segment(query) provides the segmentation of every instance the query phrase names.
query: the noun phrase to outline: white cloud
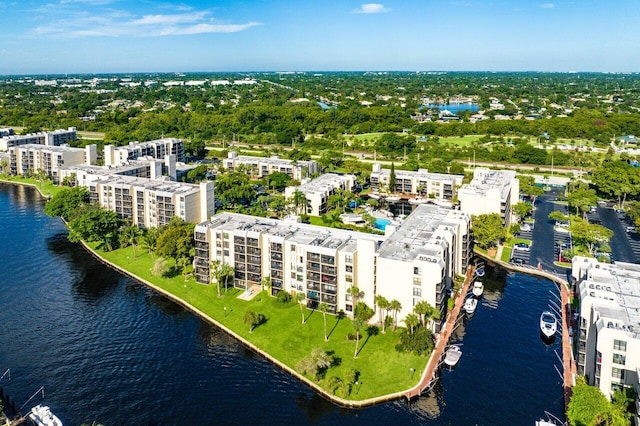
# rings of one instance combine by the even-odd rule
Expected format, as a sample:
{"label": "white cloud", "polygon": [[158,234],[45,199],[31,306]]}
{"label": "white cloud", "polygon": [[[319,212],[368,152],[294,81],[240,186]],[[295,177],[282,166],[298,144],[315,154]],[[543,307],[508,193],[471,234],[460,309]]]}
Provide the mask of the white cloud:
{"label": "white cloud", "polygon": [[[75,12],[71,17],[67,16],[58,20],[48,20],[46,25],[35,28],[31,34],[36,36],[43,35],[64,38],[102,37],[150,37],[239,32],[262,24],[258,22],[238,23],[231,23],[221,22],[211,17],[209,11],[195,11],[187,13],[163,14],[134,16],[127,12],[115,10],[108,10],[101,13],[82,11]],[[88,1],[96,2],[108,0],[62,0],[75,2]]]}
{"label": "white cloud", "polygon": [[552,3],[544,3],[540,5],[541,8],[546,9],[552,9],[556,6]]}
{"label": "white cloud", "polygon": [[385,13],[390,11],[392,9],[386,8],[383,4],[375,3],[368,3],[366,4],[362,4],[359,9],[352,10],[352,13],[359,14],[370,14]]}

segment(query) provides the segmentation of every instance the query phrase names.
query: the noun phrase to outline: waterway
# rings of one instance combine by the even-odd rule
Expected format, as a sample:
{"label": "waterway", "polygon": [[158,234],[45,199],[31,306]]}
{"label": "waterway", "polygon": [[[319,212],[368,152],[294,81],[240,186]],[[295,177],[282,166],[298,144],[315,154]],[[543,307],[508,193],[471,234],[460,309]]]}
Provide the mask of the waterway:
{"label": "waterway", "polygon": [[[160,425],[213,424],[364,424],[495,425],[532,424],[546,410],[562,415],[562,383],[553,366],[561,367],[554,351],[559,351],[559,341],[548,347],[539,339],[538,318],[555,288],[551,282],[522,275],[507,276],[503,271],[490,271],[485,278],[485,296],[473,317],[457,330],[456,337],[462,345],[463,357],[455,370],[444,370],[431,395],[409,405],[401,400],[359,410],[349,410],[336,407],[214,327],[130,279],[104,266],[80,247],[67,241],[65,228],[59,220],[46,217],[42,212],[43,202],[31,188],[0,184],[0,220],[4,228],[0,241],[0,371],[11,367],[11,380],[4,379],[0,384],[20,406],[41,386],[45,385],[47,403],[67,426],[96,421],[107,425],[132,424]],[[37,398],[24,409],[42,401]]]}

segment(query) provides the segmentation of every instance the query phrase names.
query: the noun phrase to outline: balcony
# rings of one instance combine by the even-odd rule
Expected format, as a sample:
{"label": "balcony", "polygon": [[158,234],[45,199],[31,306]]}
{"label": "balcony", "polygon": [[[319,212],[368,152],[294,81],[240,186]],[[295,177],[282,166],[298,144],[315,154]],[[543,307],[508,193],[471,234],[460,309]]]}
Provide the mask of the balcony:
{"label": "balcony", "polygon": [[250,254],[255,255],[259,255],[261,254],[261,250],[258,248],[251,247],[247,247],[247,253]]}
{"label": "balcony", "polygon": [[335,276],[336,272],[336,268],[334,267],[327,266],[323,265],[322,268],[322,272],[326,274],[333,275]]}
{"label": "balcony", "polygon": [[271,268],[274,269],[282,270],[283,268],[282,262],[271,262]]}
{"label": "balcony", "polygon": [[271,260],[279,261],[283,261],[282,260],[283,257],[281,253],[276,253],[272,252],[271,255]]}
{"label": "balcony", "polygon": [[313,262],[320,262],[320,255],[315,253],[307,253],[307,260]]}
{"label": "balcony", "polygon": [[308,262],[307,265],[307,270],[310,271],[320,272],[320,266],[318,263],[312,262]]}
{"label": "balcony", "polygon": [[307,279],[309,280],[316,281],[320,281],[321,279],[321,275],[318,273],[316,273],[308,271],[307,274]]}

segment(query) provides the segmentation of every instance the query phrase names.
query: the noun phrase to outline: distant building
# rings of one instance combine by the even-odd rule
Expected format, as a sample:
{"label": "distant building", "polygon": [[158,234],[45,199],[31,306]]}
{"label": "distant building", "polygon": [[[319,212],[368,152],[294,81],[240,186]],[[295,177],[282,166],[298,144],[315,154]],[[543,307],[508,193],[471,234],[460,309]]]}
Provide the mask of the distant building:
{"label": "distant building", "polygon": [[640,265],[620,262],[613,264],[601,263],[592,258],[574,257],[572,263],[572,276],[576,283],[580,299],[579,338],[577,350],[578,374],[585,375],[589,384],[597,387],[610,399],[615,391],[624,387],[634,387],[636,391],[640,390],[640,306]]}
{"label": "distant building", "polygon": [[62,181],[61,170],[64,166],[69,166],[95,163],[97,156],[95,145],[90,145],[84,148],[74,148],[63,146],[50,146],[33,144],[13,146],[9,148],[10,164],[10,173],[14,175],[21,175],[25,176],[30,175],[42,170],[52,179],[54,183],[58,183]]}
{"label": "distant building", "polygon": [[40,132],[31,134],[19,135],[11,134],[0,137],[0,151],[6,151],[10,148],[15,146],[31,144],[54,146],[58,146],[66,144],[71,141],[77,139],[76,128],[70,126],[67,130],[61,129],[49,132]]}
{"label": "distant building", "polygon": [[287,187],[284,194],[288,197],[292,197],[296,191],[300,191],[305,195],[307,202],[306,213],[311,215],[318,216],[327,212],[327,202],[330,196],[334,195],[338,189],[352,191],[356,184],[356,177],[350,174],[342,175],[327,173],[313,180],[304,183],[297,187]]}
{"label": "distant building", "polygon": [[15,134],[13,128],[0,128],[0,137],[2,137],[11,136]]}
{"label": "distant building", "polygon": [[161,139],[143,142],[131,142],[127,145],[121,146],[106,145],[104,149],[104,164],[108,166],[115,166],[124,164],[131,160],[136,160],[145,157],[149,157],[162,160],[169,155],[175,155],[175,161],[180,162],[185,162],[184,142],[180,139],[170,138]]}
{"label": "distant building", "polygon": [[240,165],[244,166],[246,173],[251,175],[252,177],[261,178],[275,172],[285,173],[293,179],[300,181],[319,172],[316,161],[295,161],[286,159],[282,159],[277,156],[268,157],[245,156],[239,155],[234,151],[230,151],[227,158],[222,160],[223,167],[229,171],[236,171]]}
{"label": "distant building", "polygon": [[[456,195],[457,189],[462,183],[464,176],[448,174],[432,173],[425,169],[420,169],[416,171],[401,170],[395,169],[395,175],[394,192],[404,194],[411,194],[441,200],[452,201]],[[390,180],[390,169],[383,169],[380,163],[375,163],[372,168],[372,172],[370,178],[372,192],[388,192]]]}
{"label": "distant building", "polygon": [[619,142],[625,145],[630,144],[638,144],[638,139],[636,136],[632,135],[626,135],[619,138],[618,139]]}
{"label": "distant building", "polygon": [[509,170],[493,170],[479,167],[474,170],[474,177],[470,183],[462,185],[458,191],[458,199],[460,203],[460,208],[463,212],[474,215],[497,213],[502,217],[505,226],[509,226],[512,220],[512,206],[519,201],[519,182],[516,176],[516,172]]}

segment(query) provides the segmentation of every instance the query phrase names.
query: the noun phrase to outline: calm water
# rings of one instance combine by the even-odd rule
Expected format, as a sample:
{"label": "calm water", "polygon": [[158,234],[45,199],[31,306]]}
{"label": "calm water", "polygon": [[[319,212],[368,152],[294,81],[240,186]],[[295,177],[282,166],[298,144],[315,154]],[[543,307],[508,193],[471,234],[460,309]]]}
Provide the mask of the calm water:
{"label": "calm water", "polygon": [[479,111],[479,105],[470,103],[464,103],[462,104],[432,104],[420,107],[422,108],[437,109],[441,111],[447,110],[453,114],[455,114],[459,111],[469,111],[473,113]]}
{"label": "calm water", "polygon": [[[554,286],[550,282],[519,275],[512,277],[486,276],[486,296],[473,317],[458,332],[464,354],[456,370],[446,371],[430,396],[410,405],[396,402],[360,410],[345,410],[333,406],[287,375],[247,350],[215,328],[135,282],[107,268],[77,246],[68,242],[63,224],[42,214],[42,202],[31,189],[0,184],[0,220],[4,228],[0,241],[0,372],[11,367],[11,382],[5,378],[1,384],[20,406],[42,385],[46,385],[46,402],[67,426],[96,421],[109,425],[301,424],[334,424],[529,425],[547,409],[557,415],[562,413],[562,386],[554,367],[561,365],[552,350],[558,350],[558,342],[548,348],[539,339],[538,318]],[[42,400],[35,399],[26,409]]]}

